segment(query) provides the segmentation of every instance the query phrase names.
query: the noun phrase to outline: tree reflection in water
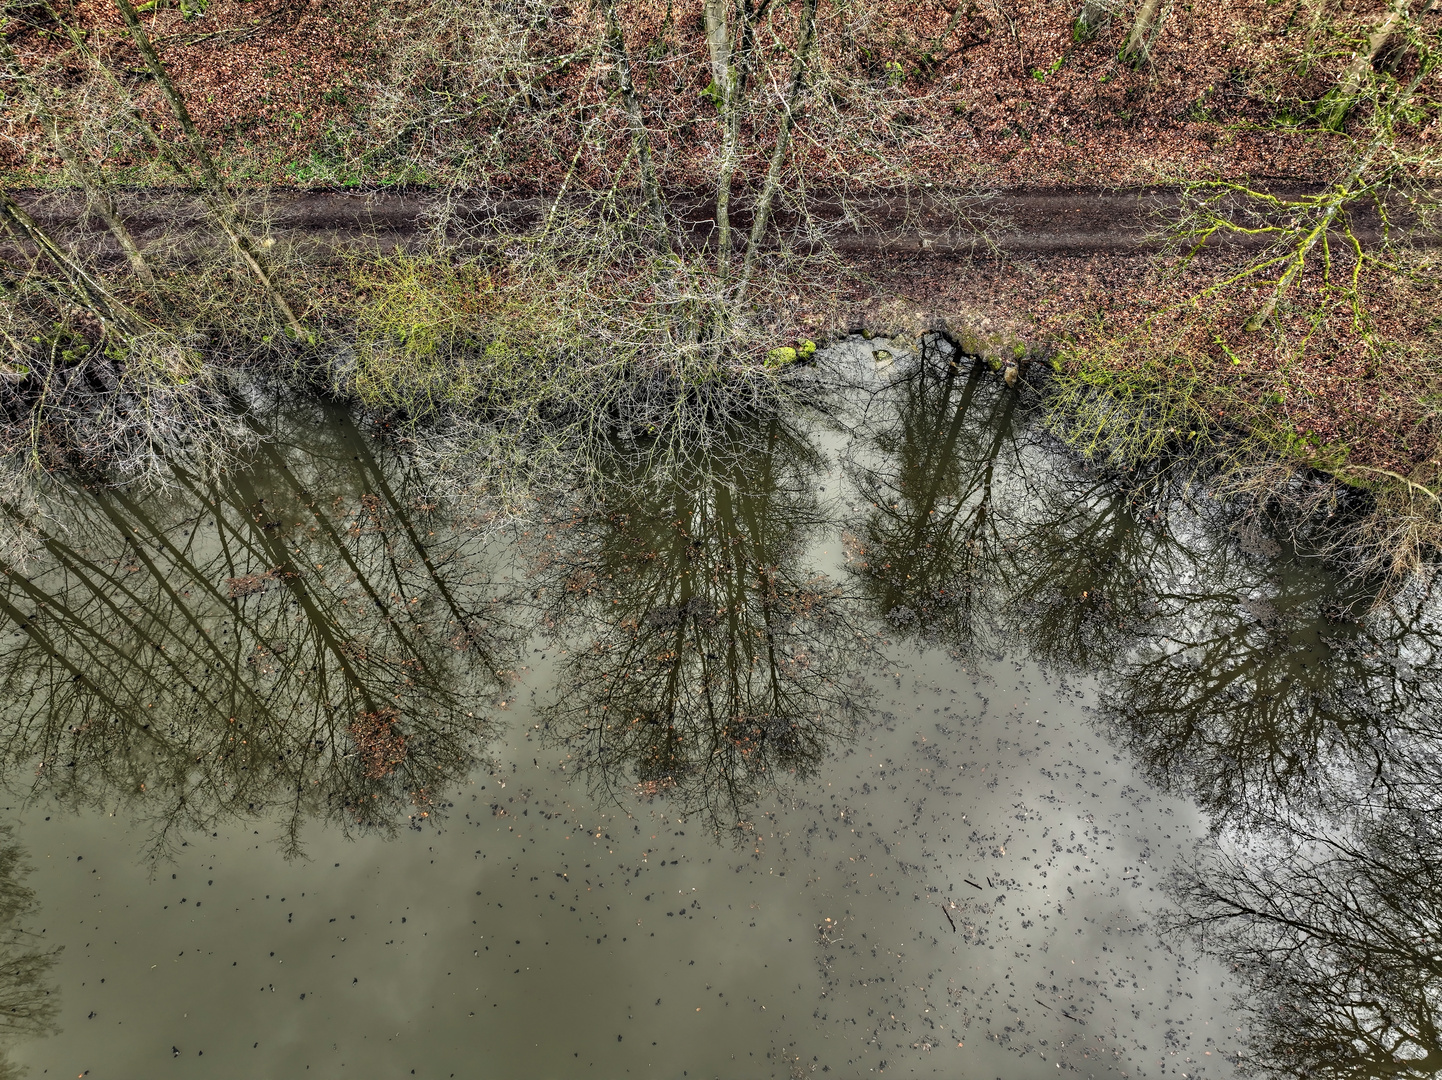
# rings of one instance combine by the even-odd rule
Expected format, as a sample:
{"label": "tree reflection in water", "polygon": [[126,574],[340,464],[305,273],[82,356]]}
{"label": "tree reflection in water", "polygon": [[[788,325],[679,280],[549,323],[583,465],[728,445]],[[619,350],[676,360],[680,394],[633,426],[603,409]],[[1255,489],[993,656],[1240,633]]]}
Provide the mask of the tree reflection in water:
{"label": "tree reflection in water", "polygon": [[51,510],[31,566],[10,570],[0,585],[0,689],[5,701],[0,746],[8,781],[32,773],[34,794],[74,806],[127,807],[149,822],[152,854],[161,855],[185,829],[211,830],[231,817],[281,813],[283,847],[296,853],[303,821],[311,815],[351,826],[392,828],[404,818],[434,813],[433,798],[473,766],[488,737],[481,701],[493,699],[503,680],[508,647],[478,534],[443,519],[407,486],[402,462],[380,456],[343,415],[317,407],[316,415],[288,417],[279,436],[262,442],[252,466],[214,481],[174,464],[174,488],[165,498],[57,485],[46,497]]}
{"label": "tree reflection in water", "polygon": [[805,432],[775,418],[735,432],[704,468],[685,464],[614,477],[603,512],[557,522],[533,558],[535,591],[558,646],[564,646],[552,702],[543,713],[544,730],[573,754],[594,788],[617,800],[662,796],[680,816],[699,814],[719,833],[731,830],[742,843],[755,802],[787,777],[805,777],[850,730],[862,701],[858,662],[871,645],[854,618],[854,608],[832,580],[806,567],[806,545],[826,521],[815,490],[824,461]]}
{"label": "tree reflection in water", "polygon": [[[808,426],[775,418],[726,432],[709,459],[620,472],[584,510],[548,514],[523,546],[530,603],[557,654],[555,684],[539,721],[597,792],[624,803],[654,798],[743,842],[760,797],[815,769],[865,712],[861,678],[875,628],[963,659],[1006,650],[1098,681],[1097,725],[1159,786],[1198,801],[1215,825],[1211,847],[1174,884],[1176,927],[1193,931],[1249,985],[1250,1067],[1260,1075],[1354,1077],[1434,1075],[1442,1062],[1442,699],[1435,600],[1401,597],[1360,622],[1340,617],[1339,583],[1193,490],[1169,518],[1043,446],[1014,393],[934,339],[862,410],[842,463],[859,509],[837,516],[817,493],[825,461]],[[218,483],[176,467],[176,489],[165,499],[61,487],[35,563],[0,582],[1,756],[7,777],[35,774],[34,792],[76,806],[126,807],[151,822],[157,855],[184,829],[211,829],[232,816],[282,812],[285,847],[294,851],[306,816],[383,829],[432,809],[478,760],[490,729],[478,704],[502,691],[514,645],[484,532],[417,499],[400,460],[381,456],[339,413],[294,439],[263,442],[254,468]],[[850,563],[844,586],[811,569],[808,549],[841,531]]]}
{"label": "tree reflection in water", "polygon": [[[1442,1070],[1442,733],[1437,671],[1439,635],[1434,604],[1394,604],[1330,647],[1319,667],[1327,673],[1296,693],[1290,767],[1307,772],[1310,781],[1302,795],[1275,800],[1243,827],[1224,831],[1214,852],[1173,884],[1180,910],[1173,920],[1238,970],[1253,992],[1244,1005],[1251,1021],[1251,1070],[1264,1075],[1338,1078],[1432,1076]],[[1275,702],[1259,702],[1248,707],[1276,716]],[[1326,752],[1299,756],[1295,746],[1322,746]]]}
{"label": "tree reflection in water", "polygon": [[1190,930],[1245,981],[1251,1050],[1240,1064],[1259,1075],[1310,1077],[1432,1076],[1442,1070],[1442,703],[1436,602],[1392,603],[1359,622],[1337,616],[1367,603],[1317,566],[1285,552],[1250,522],[1229,520],[1205,498],[1159,520],[1156,498],[1130,498],[1112,482],[1039,450],[1024,426],[1012,427],[1012,399],[933,342],[862,424],[848,467],[868,508],[849,526],[858,588],[894,631],[946,646],[960,659],[983,649],[1016,651],[1055,669],[1095,676],[1101,689],[1097,722],[1114,744],[1125,746],[1154,784],[1197,800],[1215,825],[1211,852],[1174,882],[1174,927]]}
{"label": "tree reflection in water", "polygon": [[1180,881],[1176,892],[1183,905],[1177,922],[1196,933],[1213,953],[1228,961],[1249,986],[1252,995],[1243,1002],[1250,1024],[1250,1071],[1262,1075],[1341,1078],[1431,1076],[1442,1070],[1442,940],[1442,837],[1438,826],[1442,805],[1369,817],[1342,831],[1320,831],[1297,824],[1268,831],[1264,840],[1214,856],[1200,871]]}
{"label": "tree reflection in water", "polygon": [[60,1004],[55,990],[45,981],[61,950],[42,945],[39,936],[28,930],[25,924],[36,912],[35,894],[23,881],[27,871],[24,851],[14,839],[12,826],[0,826],[0,1080],[23,1075],[8,1059],[3,1048],[20,1039],[42,1037],[57,1032],[56,1017]]}
{"label": "tree reflection in water", "polygon": [[[1144,559],[1121,558],[1124,574],[1148,615],[1129,640],[1115,640],[1111,661],[1102,665],[1101,723],[1113,741],[1130,749],[1148,778],[1161,787],[1193,797],[1218,824],[1228,820],[1254,820],[1313,792],[1324,778],[1316,766],[1371,725],[1347,705],[1345,690],[1359,674],[1335,646],[1355,632],[1351,624],[1330,625],[1322,610],[1334,584],[1317,567],[1292,560],[1257,560],[1243,553],[1229,535],[1180,520],[1164,533],[1148,528],[1136,530],[1156,538]],[[1144,545],[1118,545],[1118,554],[1135,555]]]}
{"label": "tree reflection in water", "polygon": [[966,655],[975,647],[988,586],[994,582],[1003,535],[996,508],[997,488],[1013,470],[1017,450],[1011,424],[1016,397],[1000,391],[983,366],[960,356],[942,341],[927,339],[922,354],[887,391],[874,399],[848,455],[846,471],[861,501],[871,506],[860,519],[848,523],[846,537],[849,561],[860,592],[874,612],[901,634],[914,633]]}
{"label": "tree reflection in water", "polygon": [[1111,481],[1080,470],[1039,448],[1030,426],[1018,422],[1019,402],[980,364],[959,355],[942,341],[927,340],[922,351],[871,404],[848,453],[847,471],[866,509],[846,524],[851,568],[858,590],[895,633],[946,647],[959,659],[983,650],[1022,648],[1054,667],[1087,672],[1110,661],[1144,632],[1156,607],[1146,588],[1148,573],[1168,573],[1165,558],[1186,553],[1160,531],[1144,526]]}

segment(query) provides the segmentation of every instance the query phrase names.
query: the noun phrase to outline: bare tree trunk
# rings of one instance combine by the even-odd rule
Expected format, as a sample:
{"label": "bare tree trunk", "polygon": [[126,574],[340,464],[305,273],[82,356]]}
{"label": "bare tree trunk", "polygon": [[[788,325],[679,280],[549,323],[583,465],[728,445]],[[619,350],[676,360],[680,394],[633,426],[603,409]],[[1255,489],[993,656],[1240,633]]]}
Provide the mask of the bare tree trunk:
{"label": "bare tree trunk", "polygon": [[1366,48],[1358,52],[1338,80],[1338,94],[1349,99],[1356,94],[1368,72],[1396,32],[1407,20],[1407,10],[1410,0],[1393,0],[1382,19],[1368,39]]}
{"label": "bare tree trunk", "polygon": [[729,205],[735,172],[739,164],[742,102],[753,62],[755,25],[769,8],[770,0],[762,0],[753,8],[744,0],[734,2],[734,26],[728,28],[723,0],[705,0],[703,13],[713,72],[713,84],[722,125],[722,146],[716,198],[717,239],[719,274],[723,287],[728,283],[733,244]]}
{"label": "bare tree trunk", "polygon": [[115,0],[145,65],[156,81],[175,114],[192,152],[211,184],[217,187],[223,186],[223,181],[216,165],[193,123],[183,98],[176,89],[146,33],[130,0]]}
{"label": "bare tree trunk", "polygon": [[622,102],[627,114],[633,144],[640,162],[643,197],[655,216],[659,243],[669,250],[670,240],[664,202],[655,173],[649,136],[636,92],[629,59],[622,30],[616,13],[615,0],[603,0],[605,20],[606,47],[615,69]]}
{"label": "bare tree trunk", "polygon": [[723,286],[729,274],[729,260],[732,241],[729,211],[729,195],[736,162],[738,128],[733,129],[731,118],[737,114],[737,97],[731,43],[726,16],[726,0],[703,0],[703,20],[713,76],[712,89],[722,124],[723,138],[715,210],[718,233],[717,245],[720,274]]}
{"label": "bare tree trunk", "polygon": [[[1407,26],[1405,19],[1394,31],[1391,37],[1382,43],[1373,62],[1377,69],[1395,72],[1409,54],[1415,53],[1415,43],[1408,34],[1401,33]],[[1419,20],[1428,15],[1442,9],[1442,0],[1427,0],[1417,10],[1415,18]],[[1420,35],[1422,28],[1417,24],[1416,30]]]}
{"label": "bare tree trunk", "polygon": [[[240,260],[257,280],[284,317],[297,340],[306,340],[310,335],[274,281],[257,247],[226,204],[225,184],[219,170],[194,125],[183,98],[176,89],[140,22],[131,0],[115,0],[125,22],[147,68],[156,80],[179,122],[194,160],[198,162],[208,183],[202,199],[217,221]],[[151,128],[151,138],[158,141],[158,134]]]}
{"label": "bare tree trunk", "polygon": [[[1407,25],[1409,0],[1392,0],[1382,19],[1369,37],[1365,48],[1358,51],[1340,77],[1337,86],[1329,96],[1324,118],[1328,126],[1338,128],[1345,120],[1365,82],[1379,59],[1393,45],[1394,39]],[[1435,7],[1437,0],[1432,0],[1423,6],[1420,13],[1424,15]]]}
{"label": "bare tree trunk", "polygon": [[803,0],[801,37],[793,62],[790,85],[785,99],[777,138],[748,240],[741,278],[737,288],[737,301],[741,299],[749,284],[780,185],[791,134],[800,111],[800,100],[809,68],[810,54],[815,39],[817,0]]}
{"label": "bare tree trunk", "polygon": [[1147,60],[1159,29],[1162,0],[1141,0],[1130,32],[1121,52],[1121,61],[1138,67]]}
{"label": "bare tree trunk", "polygon": [[973,10],[966,0],[956,0],[956,6],[953,10],[945,27],[932,44],[931,51],[939,49],[950,37],[969,10]]}
{"label": "bare tree trunk", "polygon": [[139,332],[143,327],[139,319],[81,264],[55,242],[4,190],[0,187],[0,222],[22,243],[28,242],[59,271],[68,286],[71,300],[107,324],[126,334]]}
{"label": "bare tree trunk", "polygon": [[7,41],[0,36],[0,53],[11,77],[21,88],[42,128],[69,171],[76,177],[85,192],[88,206],[99,215],[125,254],[134,273],[145,283],[153,282],[153,276],[133,236],[120,218],[113,198],[99,177],[61,132],[56,117],[49,107],[40,88],[30,78]]}
{"label": "bare tree trunk", "polygon": [[1074,24],[1073,39],[1080,42],[1092,41],[1112,16],[1111,6],[1104,0],[1085,0]]}
{"label": "bare tree trunk", "polygon": [[729,83],[731,70],[731,48],[726,13],[726,0],[703,0],[703,22],[711,65],[714,87],[718,93],[724,93]]}

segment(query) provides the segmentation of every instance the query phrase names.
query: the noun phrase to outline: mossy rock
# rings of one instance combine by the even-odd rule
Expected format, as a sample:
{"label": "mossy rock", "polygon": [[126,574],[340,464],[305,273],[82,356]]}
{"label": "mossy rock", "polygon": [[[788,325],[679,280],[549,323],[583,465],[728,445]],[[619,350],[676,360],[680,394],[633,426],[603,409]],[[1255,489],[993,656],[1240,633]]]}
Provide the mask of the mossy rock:
{"label": "mossy rock", "polygon": [[965,355],[975,357],[983,357],[986,351],[985,344],[978,334],[966,327],[954,327],[948,326],[945,331],[960,352]]}
{"label": "mossy rock", "polygon": [[766,366],[773,369],[777,369],[795,362],[798,358],[798,350],[790,347],[779,347],[771,350],[766,354]]}
{"label": "mossy rock", "polygon": [[800,342],[795,350],[798,358],[803,360],[808,359],[813,356],[817,349],[816,343],[811,340],[807,339]]}

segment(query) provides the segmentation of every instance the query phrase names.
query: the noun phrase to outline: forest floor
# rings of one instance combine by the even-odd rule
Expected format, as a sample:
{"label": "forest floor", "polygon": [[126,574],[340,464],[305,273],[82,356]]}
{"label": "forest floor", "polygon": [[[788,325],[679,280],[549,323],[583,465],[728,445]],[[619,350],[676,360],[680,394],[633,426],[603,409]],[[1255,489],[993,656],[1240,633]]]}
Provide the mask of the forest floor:
{"label": "forest floor", "polygon": [[[1368,21],[1366,5],[1322,29],[1270,0],[1236,0],[1223,6],[1179,6],[1162,25],[1147,64],[1134,68],[1117,60],[1126,20],[1113,20],[1089,43],[1072,39],[1077,5],[1070,0],[1017,0],[952,7],[937,0],[869,0],[851,21],[823,28],[825,77],[838,73],[830,109],[850,123],[879,124],[889,160],[871,164],[828,153],[819,139],[805,164],[816,183],[900,173],[913,183],[973,181],[995,188],[1075,186],[1096,189],[1162,184],[1200,175],[1249,179],[1256,183],[1326,180],[1349,148],[1346,138],[1317,128],[1300,102],[1319,96],[1335,78],[1334,63],[1298,62],[1294,55]],[[237,179],[293,185],[445,184],[451,180],[445,159],[414,145],[381,155],[375,141],[387,97],[411,72],[392,70],[401,59],[422,66],[412,47],[423,28],[375,0],[211,0],[199,18],[186,19],[178,6],[158,5],[145,22],[195,120]],[[640,0],[623,5],[629,49],[643,72],[647,113],[666,118],[656,145],[663,182],[675,189],[713,180],[706,148],[715,134],[702,92],[710,77],[703,46],[684,4]],[[38,129],[8,109],[0,128],[0,171],[42,182],[58,172]],[[491,178],[508,190],[553,190],[567,169],[569,145],[558,131],[556,141]],[[94,47],[140,66],[110,0],[75,0],[73,19],[88,28]],[[584,46],[595,12],[576,4],[530,47]],[[595,66],[578,63],[546,80],[547,88],[579,98]],[[112,162],[140,178],[158,168],[148,155],[111,145]],[[38,61],[65,44],[52,36],[16,42]]]}

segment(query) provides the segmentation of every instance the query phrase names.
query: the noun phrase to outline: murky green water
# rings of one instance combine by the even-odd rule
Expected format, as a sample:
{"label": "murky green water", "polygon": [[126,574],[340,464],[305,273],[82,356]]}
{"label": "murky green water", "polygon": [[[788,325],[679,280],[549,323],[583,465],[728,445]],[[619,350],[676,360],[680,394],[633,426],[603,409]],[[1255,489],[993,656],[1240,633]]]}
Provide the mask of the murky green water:
{"label": "murky green water", "polygon": [[[443,506],[399,453],[359,432],[338,409],[291,410],[245,468],[215,482],[183,472],[167,496],[68,489],[47,494],[50,513],[33,561],[8,573],[0,596],[3,766],[11,845],[0,865],[9,931],[0,976],[12,1064],[53,1076],[811,1076],[1232,1076],[1241,1064],[1284,1075],[1322,1054],[1339,1075],[1384,1075],[1380,1061],[1435,1072],[1439,999],[1435,630],[1421,601],[1356,622],[1344,617],[1336,583],[1259,532],[1175,505],[1165,519],[1055,455],[995,377],[941,351],[877,367],[859,341],[831,358],[858,381],[844,409],[741,430],[704,465],[622,475],[604,505],[550,499],[517,523],[478,503]],[[1201,937],[1167,929],[1186,916],[1211,920]]]}

